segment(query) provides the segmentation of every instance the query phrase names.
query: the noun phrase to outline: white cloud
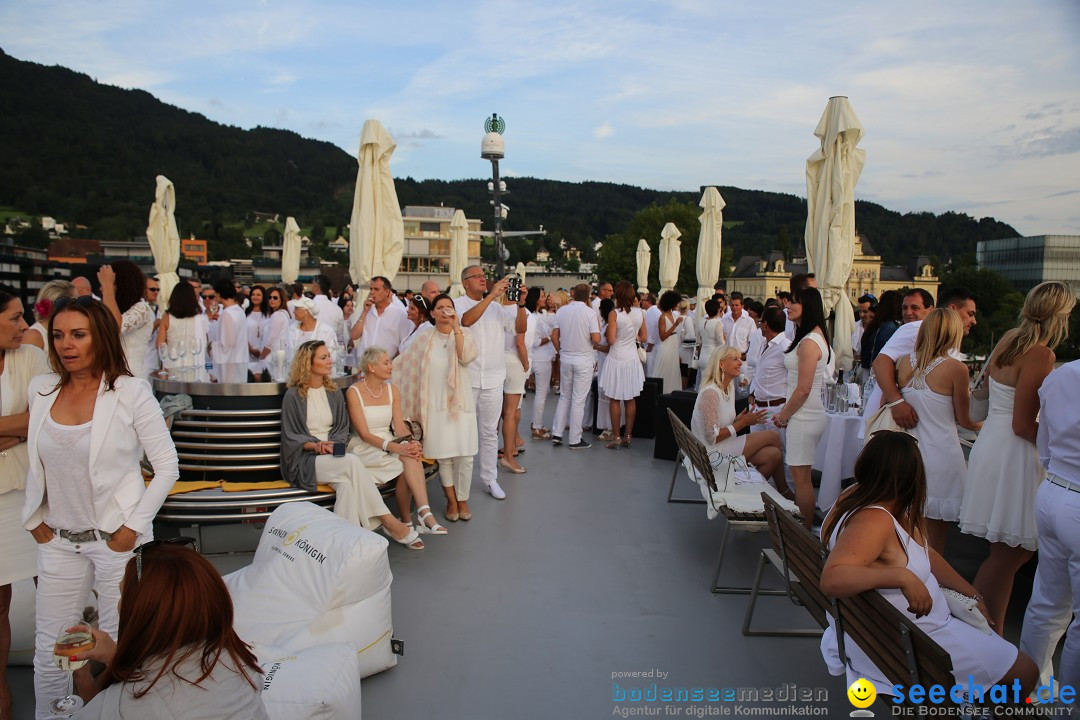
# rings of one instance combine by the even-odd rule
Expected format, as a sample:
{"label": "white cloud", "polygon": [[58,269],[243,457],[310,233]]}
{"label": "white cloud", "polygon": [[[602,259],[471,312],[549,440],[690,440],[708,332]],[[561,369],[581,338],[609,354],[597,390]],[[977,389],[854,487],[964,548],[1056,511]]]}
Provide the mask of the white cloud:
{"label": "white cloud", "polygon": [[609,137],[614,133],[614,129],[609,122],[606,121],[593,130],[593,136],[599,139],[604,139]]}

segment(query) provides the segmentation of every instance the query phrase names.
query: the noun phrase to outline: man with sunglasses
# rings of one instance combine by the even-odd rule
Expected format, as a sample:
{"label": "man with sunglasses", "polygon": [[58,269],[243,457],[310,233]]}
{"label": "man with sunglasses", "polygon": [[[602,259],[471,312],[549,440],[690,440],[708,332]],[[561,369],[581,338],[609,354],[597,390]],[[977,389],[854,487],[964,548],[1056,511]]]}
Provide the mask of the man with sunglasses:
{"label": "man with sunglasses", "polygon": [[478,463],[485,490],[499,501],[507,497],[497,480],[498,425],[503,405],[503,387],[506,375],[505,354],[505,333],[511,329],[519,335],[527,331],[527,316],[523,307],[527,289],[522,283],[518,305],[501,305],[498,301],[510,286],[507,278],[498,280],[487,295],[487,280],[480,265],[470,265],[462,271],[462,283],[466,294],[453,301],[462,326],[471,328],[478,352],[477,357],[470,364],[471,383],[476,403],[479,442]]}
{"label": "man with sunglasses", "polygon": [[159,369],[160,361],[156,348],[162,311],[159,305],[160,283],[156,277],[148,276],[145,282],[144,298],[154,311],[154,318],[151,335],[149,341],[148,350],[145,355],[145,371],[147,376]]}

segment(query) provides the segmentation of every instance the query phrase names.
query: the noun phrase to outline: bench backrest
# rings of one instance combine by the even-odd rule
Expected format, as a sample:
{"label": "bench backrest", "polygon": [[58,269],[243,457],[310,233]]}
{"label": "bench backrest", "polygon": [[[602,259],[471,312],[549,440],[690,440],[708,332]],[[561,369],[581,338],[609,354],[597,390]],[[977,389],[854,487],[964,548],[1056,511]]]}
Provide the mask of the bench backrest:
{"label": "bench backrest", "polygon": [[696,471],[705,480],[711,492],[716,492],[717,488],[707,450],[702,442],[694,436],[672,409],[668,408],[667,411],[672,428],[674,432],[676,443],[683,455],[688,458]]}
{"label": "bench backrest", "polygon": [[950,655],[908,617],[874,590],[846,598],[829,598],[820,590],[820,579],[828,554],[821,542],[764,492],[762,496],[774,548],[783,560],[786,575],[799,581],[790,585],[789,592],[794,593],[823,627],[827,624],[827,614],[834,618],[841,657],[845,657],[844,638],[845,632],[891,682],[909,687],[917,683],[927,687],[940,684],[947,689],[955,683]]}

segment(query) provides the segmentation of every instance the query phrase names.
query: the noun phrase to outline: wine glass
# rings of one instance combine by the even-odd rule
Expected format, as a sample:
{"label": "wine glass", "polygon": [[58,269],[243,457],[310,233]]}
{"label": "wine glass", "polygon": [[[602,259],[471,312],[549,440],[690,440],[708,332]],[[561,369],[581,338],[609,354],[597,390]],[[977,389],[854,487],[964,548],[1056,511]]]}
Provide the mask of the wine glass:
{"label": "wine glass", "polygon": [[95,643],[90,626],[80,619],[61,625],[54,646],[54,664],[60,669],[68,673],[68,693],[63,697],[53,699],[49,704],[49,710],[57,717],[69,717],[84,706],[83,700],[73,692],[73,672],[86,664],[87,660],[71,660],[71,656],[83,654],[94,648]]}
{"label": "wine glass", "polygon": [[169,350],[167,344],[163,344],[156,347],[160,363],[160,376],[166,379],[169,375],[168,371],[169,367],[168,363],[169,357]]}

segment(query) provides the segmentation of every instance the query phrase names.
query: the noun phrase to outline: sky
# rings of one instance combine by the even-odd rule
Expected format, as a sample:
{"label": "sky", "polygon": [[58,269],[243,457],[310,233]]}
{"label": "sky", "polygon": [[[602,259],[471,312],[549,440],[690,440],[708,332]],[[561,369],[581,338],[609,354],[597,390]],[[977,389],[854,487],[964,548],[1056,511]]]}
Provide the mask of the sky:
{"label": "sky", "polygon": [[712,184],[806,195],[805,161],[819,143],[812,133],[831,95],[847,95],[866,132],[860,144],[868,156],[855,196],[900,211],[954,211],[1004,220],[1025,235],[1080,232],[1080,0],[863,2],[683,0],[660,2],[478,0],[373,2],[362,0],[157,0],[7,0],[0,5],[0,48],[16,58],[72,68],[110,85],[142,89],[167,102],[228,125],[281,127],[357,152],[361,127],[368,117],[380,120],[399,143],[391,164],[395,176],[450,179],[490,177],[490,164],[479,157],[484,119],[494,111],[506,119],[504,173],[570,181],[611,181],[658,189],[689,190]]}

